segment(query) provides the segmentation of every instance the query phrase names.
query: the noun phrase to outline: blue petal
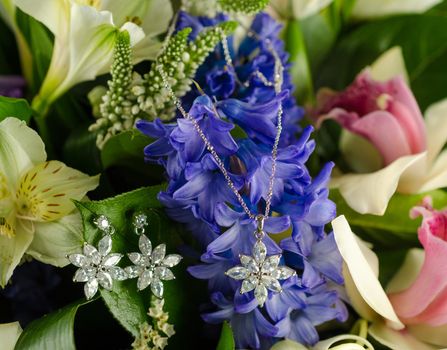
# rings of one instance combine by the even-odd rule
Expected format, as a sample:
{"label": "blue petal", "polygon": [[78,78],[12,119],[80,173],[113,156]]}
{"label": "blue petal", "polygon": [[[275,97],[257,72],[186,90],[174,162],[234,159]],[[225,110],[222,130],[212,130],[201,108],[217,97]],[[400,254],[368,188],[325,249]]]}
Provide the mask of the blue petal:
{"label": "blue petal", "polygon": [[306,220],[310,225],[317,226],[323,226],[330,222],[334,218],[336,214],[336,207],[334,203],[328,199],[320,199],[311,204],[309,212],[306,216]]}

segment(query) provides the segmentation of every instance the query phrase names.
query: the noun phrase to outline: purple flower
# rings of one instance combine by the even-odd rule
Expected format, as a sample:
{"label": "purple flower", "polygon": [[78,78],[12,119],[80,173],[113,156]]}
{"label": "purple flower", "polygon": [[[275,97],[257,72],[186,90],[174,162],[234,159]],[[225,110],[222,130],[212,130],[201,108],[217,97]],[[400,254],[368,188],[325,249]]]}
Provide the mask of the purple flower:
{"label": "purple flower", "polygon": [[3,96],[15,98],[19,98],[23,97],[23,92],[26,86],[26,82],[24,78],[20,76],[16,76],[10,75],[12,76],[0,76],[0,96]]}

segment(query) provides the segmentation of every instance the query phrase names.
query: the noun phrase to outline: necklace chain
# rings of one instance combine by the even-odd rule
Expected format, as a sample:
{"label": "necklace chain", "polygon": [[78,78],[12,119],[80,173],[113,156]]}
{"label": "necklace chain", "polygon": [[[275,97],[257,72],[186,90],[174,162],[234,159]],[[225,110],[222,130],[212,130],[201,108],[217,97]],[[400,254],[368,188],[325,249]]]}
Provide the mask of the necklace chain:
{"label": "necklace chain", "polygon": [[[282,121],[283,111],[281,102],[279,105],[277,117],[277,131],[274,142],[271,155],[272,159],[272,165],[267,195],[265,199],[266,202],[264,215],[257,215],[253,214],[236,187],[225,167],[224,163],[209,140],[204,133],[199,124],[183,107],[179,99],[172,89],[162,65],[158,65],[157,68],[162,78],[163,84],[171,97],[176,107],[184,118],[191,122],[194,128],[204,143],[207,149],[210,153],[224,177],[229,187],[235,195],[242,208],[250,218],[258,220],[258,233],[263,234],[263,227],[265,218],[269,216],[273,195],[279,142],[282,130]],[[267,46],[274,59],[274,82],[273,84],[276,94],[280,94],[283,81],[283,72],[284,68],[280,58],[269,39],[266,39]],[[225,33],[221,29],[222,43],[225,59],[227,66],[232,68],[235,73],[232,62]],[[272,86],[272,83],[267,80],[258,70],[257,76],[261,75],[265,78],[260,80],[267,86]]]}

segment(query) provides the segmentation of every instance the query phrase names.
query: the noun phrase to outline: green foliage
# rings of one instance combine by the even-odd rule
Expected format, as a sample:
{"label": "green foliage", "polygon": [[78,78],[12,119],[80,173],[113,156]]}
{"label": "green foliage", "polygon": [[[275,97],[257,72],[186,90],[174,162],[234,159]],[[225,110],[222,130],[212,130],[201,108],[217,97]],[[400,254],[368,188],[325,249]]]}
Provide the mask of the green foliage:
{"label": "green foliage", "polygon": [[217,350],[234,350],[235,348],[235,344],[232,330],[230,326],[227,322],[223,322],[222,329],[220,338],[217,346]]}
{"label": "green foliage", "polygon": [[32,114],[32,111],[28,103],[25,99],[21,99],[11,98],[0,96],[0,121],[8,117],[15,117],[19,119],[24,121],[29,122]]}
{"label": "green foliage", "polygon": [[75,350],[74,334],[73,330],[76,313],[79,307],[92,301],[79,301],[34,321],[27,326],[21,335],[15,347],[15,350]]}
{"label": "green foliage", "polygon": [[218,4],[222,7],[222,9],[226,11],[233,12],[248,14],[253,14],[263,10],[268,4],[269,0],[218,0]]}
{"label": "green foliage", "polygon": [[434,14],[415,15],[392,17],[363,25],[350,32],[339,41],[322,66],[317,83],[318,86],[327,86],[337,89],[341,89],[348,85],[354,78],[357,73],[367,65],[372,63],[381,53],[394,46],[401,46],[409,76],[412,89],[423,111],[429,105],[447,96],[447,91],[444,85],[444,80],[439,78],[447,75],[447,68],[445,64],[447,57],[447,16],[445,12],[438,12]]}

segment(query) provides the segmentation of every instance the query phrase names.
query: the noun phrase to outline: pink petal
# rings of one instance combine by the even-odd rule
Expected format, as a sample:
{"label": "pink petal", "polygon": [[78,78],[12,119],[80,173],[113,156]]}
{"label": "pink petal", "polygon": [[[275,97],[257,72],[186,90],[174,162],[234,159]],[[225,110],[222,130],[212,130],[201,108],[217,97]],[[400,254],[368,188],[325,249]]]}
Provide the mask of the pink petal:
{"label": "pink petal", "polygon": [[407,324],[425,323],[434,326],[438,326],[447,323],[447,242],[441,238],[446,238],[446,232],[447,222],[445,214],[442,212],[433,211],[425,202],[426,206],[413,209],[412,215],[419,213],[424,216],[423,222],[418,231],[419,239],[425,250],[425,259],[420,273],[416,280],[409,288],[402,292],[388,295],[399,317]]}
{"label": "pink petal", "polygon": [[373,143],[382,156],[386,165],[403,156],[412,154],[404,131],[394,116],[386,111],[375,111],[364,116],[351,125],[350,130],[351,131],[363,136]]}

